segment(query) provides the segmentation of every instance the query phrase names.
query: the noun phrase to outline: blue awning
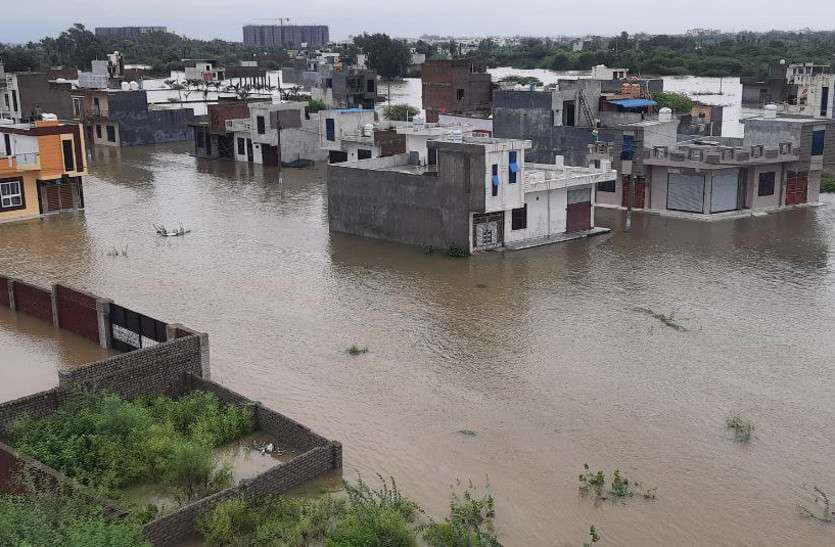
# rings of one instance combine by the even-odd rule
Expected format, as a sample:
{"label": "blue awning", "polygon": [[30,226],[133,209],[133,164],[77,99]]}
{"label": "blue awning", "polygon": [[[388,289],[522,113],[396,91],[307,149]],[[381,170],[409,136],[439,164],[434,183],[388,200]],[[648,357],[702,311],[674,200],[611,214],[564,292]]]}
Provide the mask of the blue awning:
{"label": "blue awning", "polygon": [[616,99],[612,100],[608,100],[609,103],[626,108],[639,108],[657,105],[656,101],[648,99]]}
{"label": "blue awning", "polygon": [[517,163],[510,163],[509,165],[510,171],[514,173],[518,173],[519,169],[519,167]]}

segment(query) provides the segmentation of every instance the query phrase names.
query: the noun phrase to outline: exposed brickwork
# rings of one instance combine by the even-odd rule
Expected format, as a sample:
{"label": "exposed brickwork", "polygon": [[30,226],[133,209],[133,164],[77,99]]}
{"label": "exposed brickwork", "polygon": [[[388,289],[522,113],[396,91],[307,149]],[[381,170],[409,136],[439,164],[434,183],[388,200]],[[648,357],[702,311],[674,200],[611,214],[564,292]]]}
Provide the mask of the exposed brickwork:
{"label": "exposed brickwork", "polygon": [[126,398],[131,398],[145,394],[165,394],[171,396],[177,396],[185,390],[185,373],[201,374],[200,345],[199,337],[193,336],[174,340],[155,346],[141,349],[119,355],[72,370],[59,372],[59,387],[82,387],[88,389],[112,391]]}
{"label": "exposed brickwork", "polygon": [[99,335],[95,296],[77,291],[61,285],[55,285],[59,326],[94,342],[99,344]]}
{"label": "exposed brickwork", "polygon": [[374,141],[380,145],[380,156],[383,157],[406,153],[406,136],[402,134],[398,134],[396,130],[391,129],[389,130],[375,130]]}
{"label": "exposed brickwork", "polygon": [[10,307],[8,288],[9,279],[4,276],[0,276],[0,305],[7,307]]}
{"label": "exposed brickwork", "polygon": [[52,313],[51,291],[46,290],[15,279],[13,287],[16,311],[24,313],[49,322],[53,322]]}
{"label": "exposed brickwork", "polygon": [[240,485],[222,491],[188,505],[175,512],[148,523],[144,528],[145,537],[156,547],[173,546],[193,536],[197,533],[195,525],[197,517],[221,502],[240,495],[242,491]]}
{"label": "exposed brickwork", "polygon": [[0,438],[6,437],[6,432],[8,425],[25,415],[35,418],[43,417],[49,415],[56,409],[66,400],[66,393],[58,388],[54,388],[49,390],[33,394],[0,404]]}

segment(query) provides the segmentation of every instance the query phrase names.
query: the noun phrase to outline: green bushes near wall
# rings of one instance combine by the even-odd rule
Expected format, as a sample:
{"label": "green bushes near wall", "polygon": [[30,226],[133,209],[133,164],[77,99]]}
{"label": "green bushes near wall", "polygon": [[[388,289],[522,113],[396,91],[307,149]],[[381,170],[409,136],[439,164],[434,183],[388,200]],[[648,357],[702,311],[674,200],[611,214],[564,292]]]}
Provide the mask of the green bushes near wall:
{"label": "green bushes near wall", "polygon": [[835,176],[831,173],[823,173],[821,177],[821,182],[820,191],[824,193],[835,193]]}

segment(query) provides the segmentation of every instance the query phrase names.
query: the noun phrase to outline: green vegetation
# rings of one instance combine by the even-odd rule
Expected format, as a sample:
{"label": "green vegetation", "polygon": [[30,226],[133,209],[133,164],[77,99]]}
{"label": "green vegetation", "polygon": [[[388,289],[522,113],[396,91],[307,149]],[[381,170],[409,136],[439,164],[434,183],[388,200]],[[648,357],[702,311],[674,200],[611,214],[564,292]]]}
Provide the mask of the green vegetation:
{"label": "green vegetation", "polygon": [[829,523],[833,522],[835,515],[831,509],[830,499],[824,490],[814,485],[813,490],[814,493],[813,498],[814,505],[812,510],[806,506],[800,504],[799,508],[802,515],[809,517],[822,522]]}
{"label": "green vegetation", "polygon": [[465,249],[457,247],[450,247],[447,251],[447,256],[454,258],[462,258],[469,257],[470,255],[469,251]]}
{"label": "green vegetation", "polygon": [[735,441],[742,443],[746,443],[750,442],[753,432],[755,428],[752,422],[738,415],[734,415],[727,418],[726,423],[726,427],[734,431]]}
{"label": "green vegetation", "polygon": [[560,44],[549,39],[526,38],[517,46],[500,46],[490,39],[483,40],[472,55],[486,59],[491,66],[510,66],[521,69],[542,68],[556,70],[589,70],[594,65],[605,64],[611,67],[628,67],[632,74],[655,75],[740,76],[765,76],[769,65],[785,58],[789,62],[813,62],[827,64],[831,63],[830,52],[835,51],[835,31],[801,32],[769,31],[761,33],[749,32],[729,33],[701,38],[693,36],[673,35],[630,35],[625,32],[609,40],[598,38],[586,43],[582,51],[574,52],[568,45]]}
{"label": "green vegetation", "polygon": [[367,347],[360,347],[354,344],[346,350],[348,354],[352,356],[356,356],[367,353],[369,351]]}
{"label": "green vegetation", "polygon": [[310,99],[306,102],[308,102],[308,112],[312,113],[316,113],[323,110],[327,110],[328,108],[327,104],[323,101],[315,99]]}
{"label": "green vegetation", "polygon": [[253,431],[255,426],[253,408],[222,404],[214,394],[196,391],[175,400],[163,396],[143,397],[133,401],[126,401],[113,394],[81,393],[72,397],[55,413],[44,419],[22,419],[11,425],[10,434],[13,446],[22,452],[112,497],[118,497],[121,489],[136,484],[161,482],[176,491],[178,500],[183,503],[224,487],[229,482],[228,470],[216,468],[211,448],[229,443]]}
{"label": "green vegetation", "polygon": [[675,320],[675,312],[671,312],[667,314],[660,313],[648,308],[637,307],[633,309],[634,311],[646,314],[660,322],[665,326],[674,330],[681,332],[687,331],[687,328]]}
{"label": "green vegetation", "polygon": [[657,92],[652,95],[652,97],[657,103],[658,108],[668,107],[675,112],[681,114],[686,114],[690,112],[696,103],[686,95],[681,93],[673,92]]}
{"label": "green vegetation", "polygon": [[394,121],[409,121],[420,112],[419,110],[407,104],[392,104],[384,107],[383,112],[386,119]]}
{"label": "green vegetation", "polygon": [[656,488],[643,489],[640,483],[631,481],[622,474],[617,468],[612,475],[611,481],[607,483],[606,474],[602,471],[591,472],[589,465],[584,463],[584,472],[579,475],[579,488],[581,492],[586,495],[591,495],[596,499],[600,500],[611,499],[623,499],[633,497],[638,489],[645,500],[654,500],[656,497]]}
{"label": "green vegetation", "polygon": [[218,40],[207,41],[189,38],[172,33],[147,33],[134,40],[128,40],[99,37],[79,23],[75,24],[57,37],[46,37],[37,42],[30,42],[24,45],[0,44],[0,58],[5,62],[7,71],[43,70],[55,66],[65,66],[88,70],[93,59],[104,59],[106,54],[118,49],[125,57],[126,62],[151,65],[153,73],[166,75],[172,70],[182,70],[182,58],[213,58],[226,65],[236,65],[241,60],[257,59],[268,68],[278,68],[280,61],[287,58],[286,53],[278,51],[264,53],[264,48],[249,47],[237,42]]}
{"label": "green vegetation", "polygon": [[835,175],[828,173],[822,173],[820,191],[826,193],[835,193]]}
{"label": "green vegetation", "polygon": [[279,545],[297,547],[322,544],[326,547],[414,547],[421,541],[432,547],[501,547],[493,529],[495,502],[491,495],[480,496],[471,485],[460,494],[452,493],[449,516],[442,522],[421,519],[423,512],[418,504],[402,495],[393,479],[388,481],[380,477],[381,487],[375,490],[362,480],[344,483],[346,496],[337,498],[327,495],[315,501],[280,496],[268,497],[256,501],[239,498],[224,501],[198,519],[198,528],[207,544],[220,546],[243,545]]}
{"label": "green vegetation", "polygon": [[368,54],[370,66],[384,79],[391,79],[402,78],[407,74],[411,59],[410,47],[404,41],[393,39],[385,34],[378,33],[370,35],[365,33],[354,38],[354,44]]}
{"label": "green vegetation", "polygon": [[583,544],[583,547],[592,547],[592,545],[600,541],[601,537],[598,529],[593,525],[591,525],[589,531],[590,541]]}
{"label": "green vegetation", "polygon": [[9,546],[24,546],[113,547],[151,547],[143,538],[141,523],[133,520],[118,521],[107,519],[101,506],[76,496],[63,497],[33,494],[24,496],[0,495],[0,545]]}
{"label": "green vegetation", "polygon": [[499,82],[500,84],[528,86],[532,85],[536,87],[542,87],[543,83],[540,79],[530,76],[513,75],[509,75],[500,79]]}

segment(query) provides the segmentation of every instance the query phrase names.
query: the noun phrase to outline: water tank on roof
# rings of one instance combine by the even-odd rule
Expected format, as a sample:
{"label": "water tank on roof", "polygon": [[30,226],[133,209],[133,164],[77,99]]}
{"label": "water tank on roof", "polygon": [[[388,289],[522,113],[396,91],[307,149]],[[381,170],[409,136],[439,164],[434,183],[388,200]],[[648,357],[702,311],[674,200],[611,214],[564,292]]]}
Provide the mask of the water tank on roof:
{"label": "water tank on roof", "polygon": [[777,118],[777,106],[774,104],[768,104],[764,106],[764,117],[771,119]]}
{"label": "water tank on roof", "polygon": [[129,85],[130,86],[130,90],[134,91],[139,89],[139,83],[138,83],[135,81],[131,81]]}
{"label": "water tank on roof", "polygon": [[363,127],[363,136],[368,137],[372,137],[374,132],[374,125],[370,123],[369,124],[365,124]]}
{"label": "water tank on roof", "polygon": [[659,121],[671,121],[672,119],[672,111],[669,107],[664,107],[659,110]]}
{"label": "water tank on roof", "polygon": [[54,114],[50,113],[44,113],[42,114],[41,115],[41,119],[45,121],[56,121],[58,120],[58,116]]}
{"label": "water tank on roof", "polygon": [[124,91],[129,91],[130,89],[130,84],[127,82],[122,82],[121,85],[121,89]]}

